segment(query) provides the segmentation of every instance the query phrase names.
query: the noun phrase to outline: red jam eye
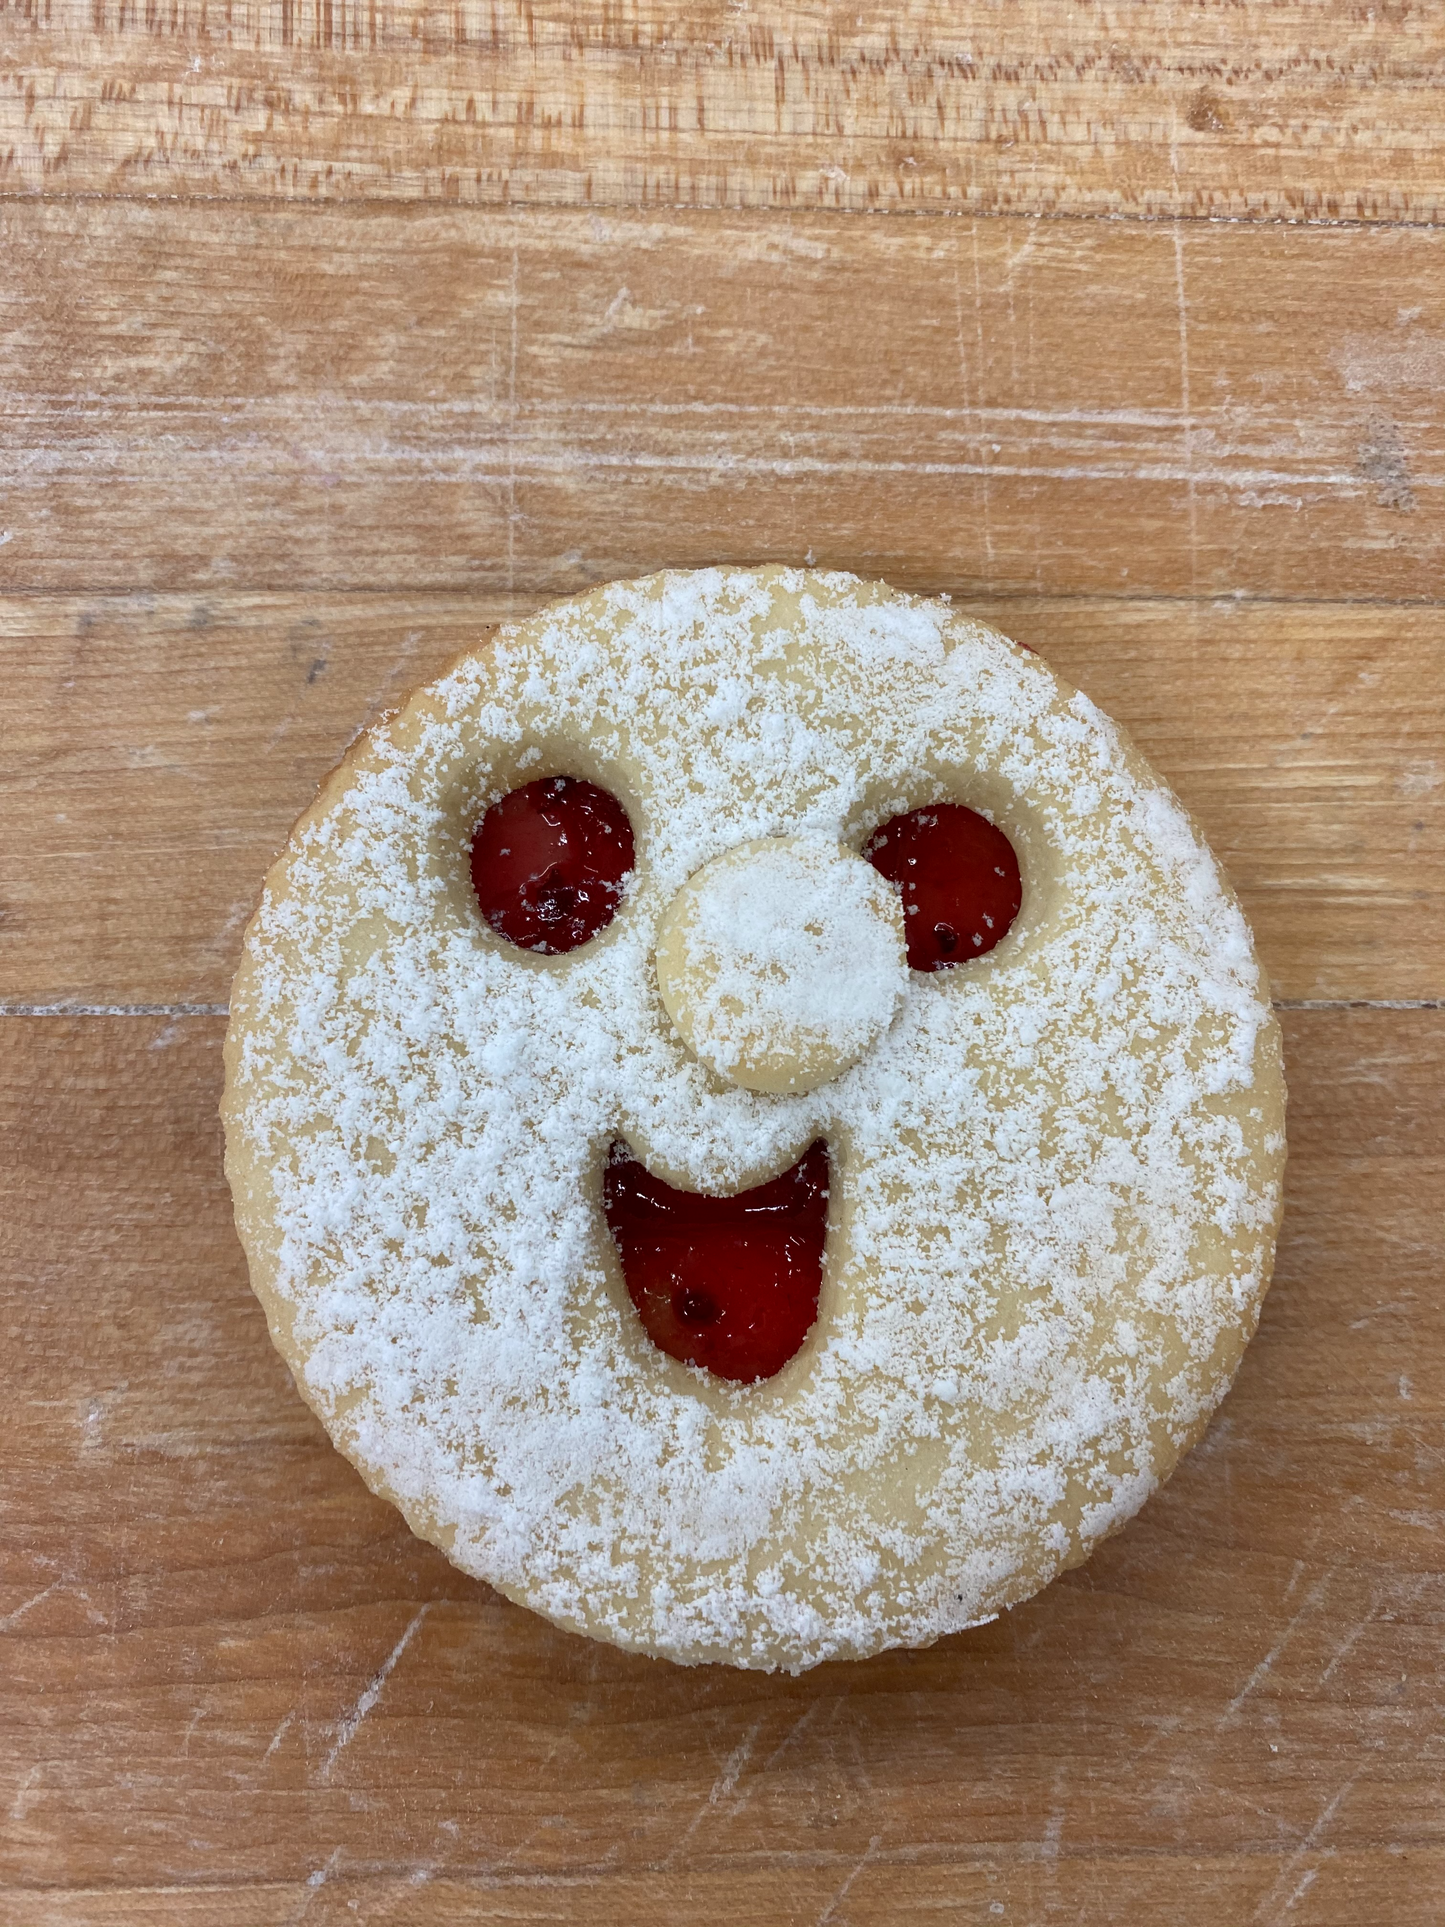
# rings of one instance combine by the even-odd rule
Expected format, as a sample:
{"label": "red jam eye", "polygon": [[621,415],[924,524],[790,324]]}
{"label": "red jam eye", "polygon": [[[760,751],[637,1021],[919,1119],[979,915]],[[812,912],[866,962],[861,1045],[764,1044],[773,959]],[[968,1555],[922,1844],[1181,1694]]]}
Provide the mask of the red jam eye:
{"label": "red jam eye", "polygon": [[614,1145],[603,1179],[604,1209],[631,1299],[651,1340],[666,1354],[735,1382],[749,1383],[772,1376],[798,1351],[817,1316],[827,1224],[829,1163],[826,1143],[820,1139],[784,1174],[760,1186],[722,1199],[676,1190],[648,1172],[623,1144]]}
{"label": "red jam eye", "polygon": [[894,818],[875,831],[862,853],[885,878],[899,886],[903,899],[908,963],[918,971],[945,970],[987,953],[1005,936],[1020,909],[1022,890],[1017,856],[1007,837],[979,813],[957,804],[939,803]]}
{"label": "red jam eye", "polygon": [[488,810],[474,836],[471,854],[472,881],[482,913],[491,928],[521,948],[547,954],[565,954],[588,942],[613,920],[634,860],[634,838],[628,815],[616,798],[588,780],[551,776],[515,789]]}

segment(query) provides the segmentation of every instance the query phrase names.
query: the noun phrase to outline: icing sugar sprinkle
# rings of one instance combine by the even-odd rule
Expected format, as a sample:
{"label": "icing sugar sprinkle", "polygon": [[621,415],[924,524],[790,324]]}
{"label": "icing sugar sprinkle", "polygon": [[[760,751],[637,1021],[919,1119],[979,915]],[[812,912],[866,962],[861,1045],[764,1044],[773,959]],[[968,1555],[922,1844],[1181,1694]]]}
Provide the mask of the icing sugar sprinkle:
{"label": "icing sugar sprinkle", "polygon": [[706,870],[688,892],[683,945],[691,1025],[687,1039],[714,1068],[731,1075],[745,1061],[768,1055],[803,1060],[820,1053],[842,1064],[854,1060],[891,1022],[908,982],[902,944],[887,910],[892,890],[867,863],[827,848],[792,842],[766,843],[726,857]]}
{"label": "icing sugar sprinkle", "polygon": [[[711,570],[613,586],[508,630],[364,740],[273,873],[246,942],[228,1039],[227,1156],[253,1275],[300,1382],[340,1445],[457,1563],[566,1625],[676,1658],[787,1668],[935,1639],[1025,1596],[1136,1510],[1226,1388],[1268,1278],[1283,1150],[1277,1038],[1243,918],[1185,814],[1099,712],[1034,658],[948,609],[832,575]],[[803,1095],[724,1090],[683,1044],[661,1005],[652,955],[667,906],[703,864],[748,840],[790,836],[857,850],[885,817],[948,795],[992,813],[1019,849],[1026,890],[1018,922],[996,951],[953,972],[908,975],[894,1020],[850,1070]],[[629,1306],[599,1206],[601,1163],[618,1135],[672,1183],[725,1192],[780,1171],[821,1135],[833,1153],[832,1213],[819,1322],[799,1356],[766,1384],[731,1389],[654,1351]],[[481,810],[514,784],[554,770],[596,777],[624,801],[637,833],[637,864],[613,925],[567,957],[523,956],[485,928],[466,882],[466,845]]]}

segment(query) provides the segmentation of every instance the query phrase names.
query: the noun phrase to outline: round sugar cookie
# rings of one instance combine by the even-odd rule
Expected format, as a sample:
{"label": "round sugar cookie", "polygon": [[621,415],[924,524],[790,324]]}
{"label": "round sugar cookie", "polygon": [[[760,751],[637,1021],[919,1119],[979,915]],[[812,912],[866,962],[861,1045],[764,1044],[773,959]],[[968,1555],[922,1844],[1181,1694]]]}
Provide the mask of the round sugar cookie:
{"label": "round sugar cookie", "polygon": [[[1183,808],[1111,722],[1037,657],[948,607],[844,576],[773,568],[672,573],[604,588],[511,626],[358,740],[294,830],[247,932],[226,1042],[226,1163],[253,1284],[300,1390],[363,1477],[459,1566],[565,1627],[677,1661],[788,1669],[932,1641],[1026,1598],[1131,1516],[1207,1424],[1253,1331],[1272,1263],[1285,1146],[1279,1033],[1240,908]],[[657,1186],[717,1198],[777,1182],[789,1168],[828,1175],[816,1315],[782,1368],[750,1384],[659,1350],[638,1312],[603,1200],[621,1144]],[[573,948],[524,947],[483,914],[470,866],[482,822],[497,864],[515,860],[503,798],[562,777],[586,807],[589,847],[629,834],[630,870],[608,895],[547,886],[537,917],[590,916]],[[973,930],[919,911],[906,841],[891,845],[897,883],[879,891],[889,828],[944,819],[977,833],[1003,909]],[[712,1316],[695,1292],[679,1317]]]}

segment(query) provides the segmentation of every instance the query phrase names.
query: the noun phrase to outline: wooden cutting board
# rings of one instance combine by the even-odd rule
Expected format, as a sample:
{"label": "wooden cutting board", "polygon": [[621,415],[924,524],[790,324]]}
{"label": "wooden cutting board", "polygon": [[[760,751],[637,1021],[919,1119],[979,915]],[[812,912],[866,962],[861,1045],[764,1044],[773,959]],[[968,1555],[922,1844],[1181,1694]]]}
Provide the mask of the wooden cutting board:
{"label": "wooden cutting board", "polygon": [[[4,1453],[0,1497],[0,1922],[39,1927],[556,1922],[848,1927],[912,1921],[1413,1927],[1445,1918],[1442,1191],[1445,956],[1444,244],[1436,30],[1422,8],[1346,4],[1075,6],[607,6],[51,2],[0,7],[0,1133]],[[923,1651],[778,1679],[646,1662],[559,1633],[456,1573],[365,1490],[307,1413],[268,1342],[232,1231],[215,1116],[225,1005],[243,922],[290,821],[358,726],[505,618],[607,577],[708,560],[815,560],[957,599],[1041,651],[1129,728],[1198,816],[1245,898],[1283,1012],[1291,1092],[1288,1218],[1262,1330],[1208,1438],[1136,1521],[1079,1570],[991,1626]]]}

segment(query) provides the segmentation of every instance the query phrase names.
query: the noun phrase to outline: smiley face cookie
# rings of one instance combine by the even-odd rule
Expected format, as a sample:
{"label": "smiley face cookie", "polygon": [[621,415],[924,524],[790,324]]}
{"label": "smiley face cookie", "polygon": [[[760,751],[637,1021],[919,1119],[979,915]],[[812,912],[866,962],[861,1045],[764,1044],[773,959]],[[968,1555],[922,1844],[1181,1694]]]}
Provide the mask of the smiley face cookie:
{"label": "smiley face cookie", "polygon": [[1252,1333],[1272,1262],[1284,1149],[1279,1035],[1242,913],[1186,814],[1119,731],[1036,657],[951,609],[842,576],[771,569],[670,574],[602,589],[508,629],[359,740],[295,829],[247,933],[226,1044],[227,1169],[254,1286],[302,1393],[365,1478],[458,1565],[561,1625],[652,1654],[773,1670],[928,1642],[1024,1599],[1130,1517],[1206,1425]]}

